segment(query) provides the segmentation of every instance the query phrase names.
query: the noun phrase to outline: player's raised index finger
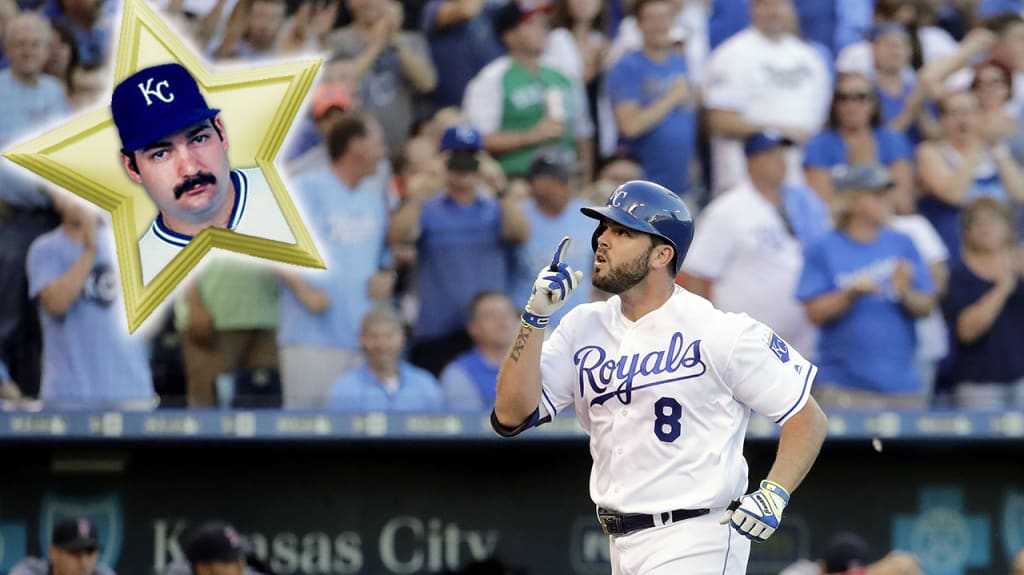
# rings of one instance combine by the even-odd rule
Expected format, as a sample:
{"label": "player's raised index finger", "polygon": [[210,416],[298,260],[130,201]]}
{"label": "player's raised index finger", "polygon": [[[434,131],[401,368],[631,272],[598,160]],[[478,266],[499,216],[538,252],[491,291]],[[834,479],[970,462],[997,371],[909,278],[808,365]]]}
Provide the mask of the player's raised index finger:
{"label": "player's raised index finger", "polygon": [[558,266],[562,263],[562,259],[571,242],[571,236],[565,236],[560,242],[551,261],[550,269],[557,272]]}

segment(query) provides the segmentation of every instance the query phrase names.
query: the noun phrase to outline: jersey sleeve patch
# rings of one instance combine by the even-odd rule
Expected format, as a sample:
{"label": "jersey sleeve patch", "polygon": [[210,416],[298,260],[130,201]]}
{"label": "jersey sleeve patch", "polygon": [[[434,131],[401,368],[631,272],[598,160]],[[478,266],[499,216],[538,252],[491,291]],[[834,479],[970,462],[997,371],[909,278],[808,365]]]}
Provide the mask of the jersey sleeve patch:
{"label": "jersey sleeve patch", "polygon": [[769,348],[782,364],[787,364],[790,360],[790,354],[788,344],[781,338],[771,330],[766,330],[766,343]]}

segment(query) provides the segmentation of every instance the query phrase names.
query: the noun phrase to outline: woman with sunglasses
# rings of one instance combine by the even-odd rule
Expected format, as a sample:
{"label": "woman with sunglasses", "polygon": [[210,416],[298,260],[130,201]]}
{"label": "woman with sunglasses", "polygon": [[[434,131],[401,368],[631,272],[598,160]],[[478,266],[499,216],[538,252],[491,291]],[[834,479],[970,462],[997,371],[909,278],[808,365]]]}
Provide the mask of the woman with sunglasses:
{"label": "woman with sunglasses", "polygon": [[825,201],[831,201],[834,194],[831,172],[837,166],[859,164],[879,164],[887,169],[894,183],[892,193],[897,213],[913,212],[913,172],[911,163],[912,149],[906,137],[881,126],[881,116],[872,83],[865,75],[845,73],[838,76],[834,90],[827,129],[811,139],[806,146],[804,166],[807,181]]}
{"label": "woman with sunglasses", "polygon": [[958,219],[963,206],[980,197],[991,197],[1007,204],[1024,204],[1024,176],[1005,143],[985,138],[978,97],[970,91],[955,91],[947,94],[939,101],[940,121],[943,131],[943,139],[920,144],[916,152],[923,197],[919,204],[920,212],[931,221],[950,251],[951,261],[959,261],[961,243]]}
{"label": "woman with sunglasses", "polygon": [[1024,252],[1017,243],[1012,229],[1012,214],[1004,204],[992,198],[980,198],[965,207],[961,221],[963,244],[963,260],[952,268],[948,295],[944,303],[944,309],[950,328],[955,334],[955,359],[952,376],[957,383],[954,393],[957,405],[966,408],[1003,409],[1009,407],[1024,408],[1024,356],[1020,352],[1020,344],[1024,339]]}

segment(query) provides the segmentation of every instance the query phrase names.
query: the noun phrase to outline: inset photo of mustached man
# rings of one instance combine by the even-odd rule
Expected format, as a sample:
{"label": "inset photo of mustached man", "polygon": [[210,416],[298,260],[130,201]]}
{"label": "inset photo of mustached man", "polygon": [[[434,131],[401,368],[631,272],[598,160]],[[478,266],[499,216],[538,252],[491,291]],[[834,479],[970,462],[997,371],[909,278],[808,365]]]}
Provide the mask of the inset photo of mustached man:
{"label": "inset photo of mustached man", "polygon": [[111,104],[112,116],[121,140],[121,157],[124,168],[133,182],[142,185],[160,212],[138,242],[144,286],[148,284],[195,236],[208,227],[216,227],[247,235],[293,244],[295,239],[260,167],[232,169],[228,157],[229,138],[218,109],[209,107],[195,79],[183,66],[173,63],[144,68],[114,87]]}

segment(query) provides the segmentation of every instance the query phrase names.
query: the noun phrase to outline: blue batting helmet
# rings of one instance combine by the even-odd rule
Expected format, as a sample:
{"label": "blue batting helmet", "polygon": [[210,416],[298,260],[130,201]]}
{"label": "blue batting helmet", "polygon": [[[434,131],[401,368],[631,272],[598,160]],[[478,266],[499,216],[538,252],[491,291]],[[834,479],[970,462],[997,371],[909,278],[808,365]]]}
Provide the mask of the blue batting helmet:
{"label": "blue batting helmet", "polygon": [[601,222],[592,238],[592,246],[596,251],[598,238],[605,228],[604,221],[609,220],[625,227],[652,235],[664,239],[675,249],[675,274],[679,271],[690,246],[694,232],[693,219],[688,209],[680,197],[666,188],[652,182],[636,180],[624,183],[613,192],[604,207],[580,209],[582,213]]}

